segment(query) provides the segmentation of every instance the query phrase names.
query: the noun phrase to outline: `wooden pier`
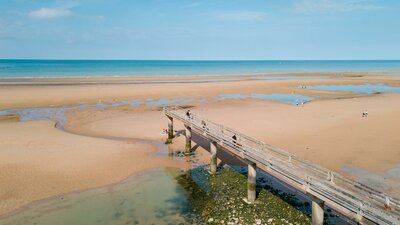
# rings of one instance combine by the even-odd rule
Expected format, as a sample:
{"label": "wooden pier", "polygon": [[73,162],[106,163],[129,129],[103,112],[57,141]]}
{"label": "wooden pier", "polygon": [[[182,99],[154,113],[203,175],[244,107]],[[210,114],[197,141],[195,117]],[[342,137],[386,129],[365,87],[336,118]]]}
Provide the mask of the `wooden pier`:
{"label": "wooden pier", "polygon": [[186,110],[180,107],[165,107],[164,112],[168,119],[168,138],[167,142],[171,142],[173,137],[173,121],[177,120],[182,122],[186,129],[186,144],[185,148],[187,152],[191,151],[191,139],[192,133],[199,135],[210,142],[211,157],[210,160],[210,173],[216,172],[216,165],[217,161],[216,154],[218,150],[223,150],[235,155],[240,159],[248,164],[248,193],[247,200],[250,204],[256,200],[256,173],[257,169],[261,170],[283,182],[295,189],[306,194],[312,200],[312,225],[322,225],[324,217],[324,207],[327,206],[360,224],[373,224],[396,225],[400,225],[400,200],[355,181],[348,179],[337,173],[307,161],[298,158],[285,151],[272,146],[250,137],[231,129],[213,122],[194,114],[186,115]]}

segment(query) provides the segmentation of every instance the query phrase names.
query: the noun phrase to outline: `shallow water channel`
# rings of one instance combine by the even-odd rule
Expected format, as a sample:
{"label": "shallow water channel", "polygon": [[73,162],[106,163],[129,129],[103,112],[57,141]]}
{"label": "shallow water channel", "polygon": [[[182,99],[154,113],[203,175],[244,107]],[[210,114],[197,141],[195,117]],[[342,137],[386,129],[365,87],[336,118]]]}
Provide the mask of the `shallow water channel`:
{"label": "shallow water channel", "polygon": [[65,111],[86,108],[100,108],[124,106],[138,106],[142,105],[160,107],[171,105],[187,104],[194,103],[213,102],[231,99],[248,99],[269,100],[294,105],[302,104],[313,100],[313,97],[306,96],[298,94],[291,94],[281,93],[265,94],[253,93],[248,95],[238,94],[222,94],[214,98],[193,98],[153,99],[147,99],[144,101],[135,100],[127,101],[119,101],[112,103],[105,103],[99,102],[95,104],[84,104],[73,106],[47,107],[31,108],[24,108],[0,110],[0,116],[7,116],[13,114],[17,114],[20,121],[45,120],[52,120],[62,124],[66,123]]}
{"label": "shallow water channel", "polygon": [[131,176],[123,182],[103,187],[80,192],[67,194],[32,204],[20,212],[6,218],[0,219],[0,225],[20,225],[30,224],[53,225],[64,225],[97,224],[101,225],[116,224],[178,224],[191,222],[191,214],[192,210],[190,202],[186,198],[184,191],[174,180],[174,177],[179,171],[171,169],[156,169]]}
{"label": "shallow water channel", "polygon": [[322,85],[310,86],[306,87],[307,89],[316,90],[329,91],[350,92],[354,92],[370,94],[375,93],[381,92],[384,93],[400,93],[400,87],[393,86],[389,86],[381,83],[374,84],[370,84],[366,83],[367,84],[353,85],[346,84],[330,85]]}

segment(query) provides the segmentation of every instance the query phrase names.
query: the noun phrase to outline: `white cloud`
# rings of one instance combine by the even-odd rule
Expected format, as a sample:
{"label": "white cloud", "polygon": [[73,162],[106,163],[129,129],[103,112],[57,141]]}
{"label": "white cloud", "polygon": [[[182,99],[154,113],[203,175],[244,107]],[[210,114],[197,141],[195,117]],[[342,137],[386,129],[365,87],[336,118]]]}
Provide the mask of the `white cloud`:
{"label": "white cloud", "polygon": [[33,18],[38,19],[48,19],[64,17],[70,16],[72,13],[69,8],[40,8],[40,9],[30,12],[28,15]]}
{"label": "white cloud", "polygon": [[240,21],[259,22],[266,21],[267,17],[267,14],[262,12],[256,11],[219,11],[214,13],[214,17],[219,20],[228,21]]}
{"label": "white cloud", "polygon": [[296,0],[294,7],[296,11],[304,13],[312,13],[335,12],[342,12],[361,11],[365,11],[381,9],[382,7],[375,4],[370,0]]}

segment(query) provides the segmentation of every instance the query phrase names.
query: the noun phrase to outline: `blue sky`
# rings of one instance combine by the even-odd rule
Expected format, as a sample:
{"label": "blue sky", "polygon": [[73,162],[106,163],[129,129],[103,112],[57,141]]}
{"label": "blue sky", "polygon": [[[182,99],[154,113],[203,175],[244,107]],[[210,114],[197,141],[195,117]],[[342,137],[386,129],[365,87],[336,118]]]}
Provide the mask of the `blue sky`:
{"label": "blue sky", "polygon": [[74,1],[52,0],[0,0],[0,58],[67,59],[247,59],[400,59],[400,1],[396,0],[203,0],[145,0],[141,1],[129,0],[78,0]]}

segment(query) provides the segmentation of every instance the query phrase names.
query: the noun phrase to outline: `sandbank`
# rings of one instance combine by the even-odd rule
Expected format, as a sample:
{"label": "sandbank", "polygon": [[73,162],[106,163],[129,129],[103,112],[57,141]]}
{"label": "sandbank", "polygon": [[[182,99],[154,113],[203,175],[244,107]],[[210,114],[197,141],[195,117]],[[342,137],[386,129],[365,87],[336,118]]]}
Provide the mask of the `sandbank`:
{"label": "sandbank", "polygon": [[[54,107],[73,106],[82,104],[109,103],[134,100],[189,98],[215,98],[222,94],[281,93],[293,93],[311,96],[317,98],[301,107],[267,100],[244,99],[185,103],[196,113],[292,153],[299,157],[341,173],[344,166],[353,166],[367,171],[383,173],[387,181],[398,184],[398,178],[384,173],[400,164],[400,141],[398,137],[400,130],[400,94],[383,93],[370,95],[350,92],[317,91],[297,87],[324,84],[349,84],[382,83],[394,86],[400,86],[400,78],[393,76],[379,76],[375,74],[359,73],[329,73],[327,78],[322,78],[291,80],[250,80],[230,82],[206,83],[124,84],[68,85],[26,85],[20,86],[0,85],[0,110],[36,107]],[[115,107],[84,107],[66,111],[67,122],[64,131],[55,128],[53,121],[18,122],[18,115],[10,115],[0,119],[0,195],[1,201],[0,214],[9,213],[33,201],[74,191],[97,187],[120,181],[133,173],[157,167],[183,167],[185,163],[151,155],[157,149],[152,145],[133,141],[133,138],[149,140],[164,141],[166,136],[161,132],[167,126],[167,121],[160,107],[152,106],[136,106],[122,105]],[[180,150],[184,147],[183,124],[176,123],[175,128],[180,136],[175,139],[171,149]],[[201,160],[208,163],[207,146],[193,144]],[[399,188],[388,185],[385,190],[397,197],[400,196]],[[87,78],[94,81],[103,80],[125,80],[129,78]],[[366,108],[370,115],[366,118],[360,115]],[[305,74],[301,73],[296,75],[322,76],[320,73]],[[230,162],[227,156],[221,155],[222,162]],[[68,81],[80,81],[88,79],[72,78]],[[357,176],[347,173],[346,175],[357,180]]]}

